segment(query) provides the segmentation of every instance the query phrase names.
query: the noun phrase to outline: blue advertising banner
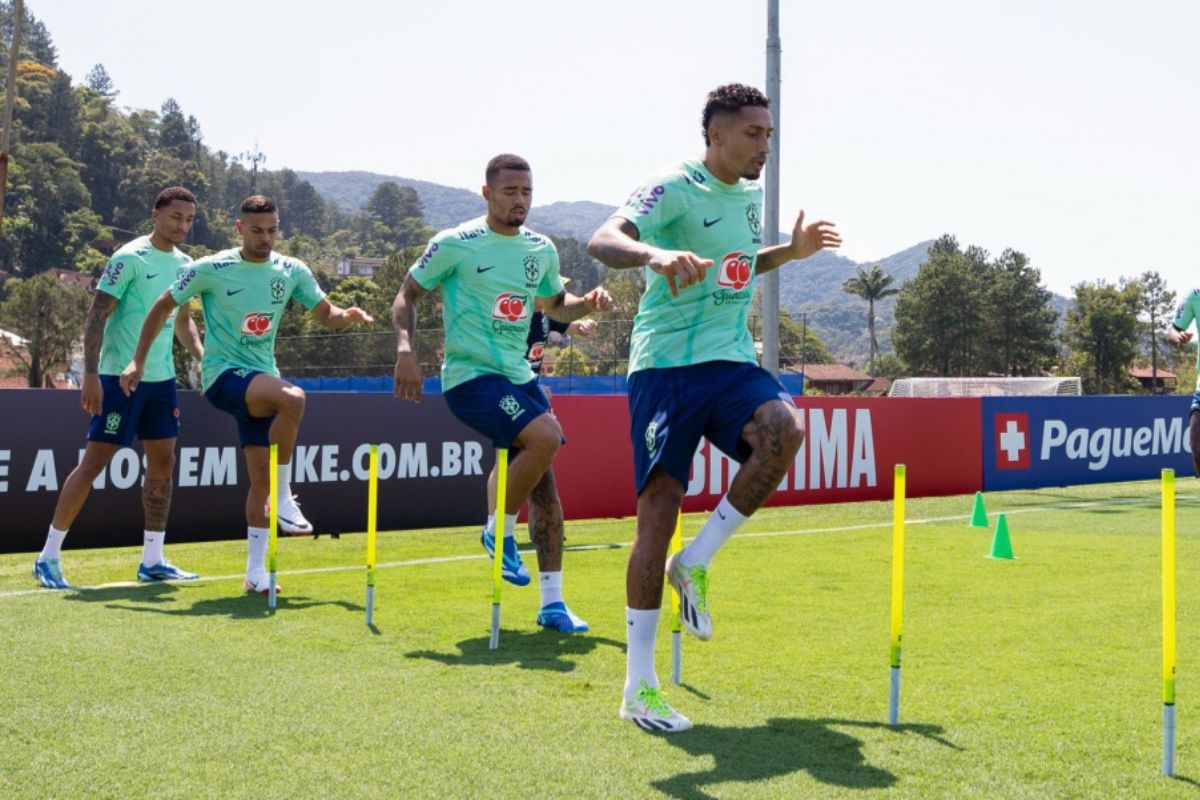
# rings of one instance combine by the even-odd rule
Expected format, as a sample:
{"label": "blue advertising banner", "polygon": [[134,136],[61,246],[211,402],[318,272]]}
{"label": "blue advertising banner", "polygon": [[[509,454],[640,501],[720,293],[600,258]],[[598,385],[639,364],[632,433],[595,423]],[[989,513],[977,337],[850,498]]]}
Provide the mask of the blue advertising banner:
{"label": "blue advertising banner", "polygon": [[1162,468],[1173,468],[1182,477],[1193,474],[1188,428],[1190,396],[1133,397],[1092,397],[983,398],[984,490],[998,490],[1149,479],[1158,477]]}

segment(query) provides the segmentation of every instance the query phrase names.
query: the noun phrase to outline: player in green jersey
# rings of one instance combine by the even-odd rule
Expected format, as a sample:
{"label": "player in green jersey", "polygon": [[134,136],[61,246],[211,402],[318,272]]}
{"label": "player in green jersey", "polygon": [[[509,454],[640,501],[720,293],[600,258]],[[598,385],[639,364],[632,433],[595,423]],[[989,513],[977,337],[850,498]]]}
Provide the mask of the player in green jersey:
{"label": "player in green jersey", "polygon": [[[801,211],[789,244],[762,248],[762,191],[756,182],[766,162],[773,125],[768,99],[756,89],[733,83],[710,92],[701,119],[706,148],[703,158],[674,165],[650,177],[592,237],[588,253],[613,268],[645,267],[646,287],[639,304],[631,340],[629,389],[638,509],[637,532],[627,571],[627,673],[620,716],[652,732],[672,732],[690,729],[692,723],[665,703],[654,667],[655,637],[665,574],[681,595],[681,620],[690,633],[706,640],[713,633],[707,595],[709,563],[719,548],[779,485],[804,438],[803,421],[784,386],[758,365],[747,322],[756,276],[842,242],[830,222],[806,224]],[[666,557],[695,451],[702,437],[742,464],[727,493],[694,540],[668,563]]]}
{"label": "player in green jersey", "polygon": [[201,299],[206,326],[201,380],[208,400],[236,418],[250,482],[245,509],[248,532],[248,555],[245,591],[266,594],[268,587],[264,561],[268,540],[266,507],[269,491],[269,445],[279,444],[278,507],[280,529],[293,534],[312,532],[312,526],[301,513],[290,490],[291,462],[299,425],[304,412],[305,394],[301,389],[281,379],[275,362],[274,345],[280,318],[289,299],[296,298],[327,327],[337,330],[356,323],[373,323],[373,318],[357,307],[342,309],[328,302],[305,263],[272,250],[279,233],[279,212],[271,199],[258,195],[245,199],[236,227],[242,238],[242,247],[217,253],[194,262],[178,281],[155,302],[143,327],[137,350],[121,377],[121,386],[130,392],[140,383],[154,328],[179,305],[198,295]]}
{"label": "player in green jersey", "polygon": [[[392,307],[398,342],[394,393],[402,399],[420,403],[423,378],[415,353],[415,305],[428,291],[442,287],[445,336],[442,387],[448,407],[461,421],[490,438],[497,447],[512,447],[505,498],[508,512],[503,521],[502,576],[515,585],[527,585],[531,580],[514,542],[517,512],[528,497],[530,504],[530,532],[537,549],[542,604],[537,624],[563,632],[586,632],[588,624],[571,612],[562,599],[562,557],[563,517],[551,464],[564,438],[525,356],[534,305],[552,317],[568,323],[591,312],[611,309],[609,293],[597,287],[582,297],[567,294],[560,277],[558,255],[551,240],[523,226],[532,200],[531,170],[525,159],[505,153],[488,162],[482,194],[487,202],[487,215],[436,235],[409,271]],[[484,549],[494,553],[496,521],[492,517],[480,536]]]}
{"label": "player in green jersey", "polygon": [[[1168,342],[1183,349],[1194,338],[1188,327],[1200,320],[1200,289],[1193,289],[1179,305],[1171,327],[1167,332]],[[1189,439],[1196,475],[1200,478],[1200,350],[1197,352],[1197,381],[1189,413]]]}
{"label": "player in green jersey", "polygon": [[35,562],[34,575],[44,587],[60,589],[70,588],[60,567],[61,548],[68,530],[81,509],[97,476],[102,472],[119,448],[131,445],[135,435],[142,441],[147,466],[141,494],[144,512],[144,547],[136,578],[143,581],[196,578],[195,574],[178,569],[163,557],[166,521],[171,503],[175,445],[179,427],[171,332],[197,360],[203,353],[196,325],[187,311],[161,321],[154,333],[145,382],[131,397],[122,392],[117,379],[132,353],[148,309],[191,260],[175,246],[187,239],[197,207],[192,193],[183,187],[169,187],[158,194],[151,212],[153,231],[132,241],[115,251],[99,281],[84,327],[84,371],[80,405],[92,417],[83,458],[66,480],[59,495],[44,548]]}

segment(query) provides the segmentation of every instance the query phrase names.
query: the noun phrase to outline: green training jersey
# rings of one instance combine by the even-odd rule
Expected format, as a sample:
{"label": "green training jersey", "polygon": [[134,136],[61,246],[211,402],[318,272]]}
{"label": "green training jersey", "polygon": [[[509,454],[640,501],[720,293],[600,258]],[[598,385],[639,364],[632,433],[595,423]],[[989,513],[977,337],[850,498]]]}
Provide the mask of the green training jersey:
{"label": "green training jersey", "polygon": [[500,235],[489,228],[484,216],[436,234],[408,274],[426,291],[442,286],[445,339],[441,387],[446,390],[487,373],[503,375],[516,384],[528,383],[535,377],[525,354],[535,297],[554,297],[563,291],[557,249],[549,239],[522,226],[515,236]]}
{"label": "green training jersey", "polygon": [[245,367],[278,376],[273,345],[286,302],[293,297],[310,310],[326,296],[303,261],[273,252],[263,264],[243,260],[240,249],[234,248],[194,261],[171,289],[172,297],[181,304],[199,294],[205,319],[204,354],[201,366],[203,387],[206,391],[225,370]]}
{"label": "green training jersey", "polygon": [[[176,282],[192,259],[176,248],[167,253],[155,247],[147,235],[128,242],[113,254],[99,280],[97,289],[118,299],[117,305],[105,323],[98,372],[105,375],[120,375],[134,354],[146,316],[156,300]],[[175,370],[172,352],[173,326],[175,315],[174,311],[153,341],[145,362],[144,381],[161,381],[175,379]]]}
{"label": "green training jersey", "polygon": [[722,183],[697,159],[669,167],[650,177],[614,214],[636,226],[640,240],[660,248],[690,251],[714,262],[703,281],[681,289],[677,298],[671,295],[666,278],[645,267],[646,288],[640,300],[631,337],[629,374],[646,368],[677,367],[719,360],[756,363],[756,352],[746,320],[753,296],[757,253],[761,246],[762,190],[756,182],[741,180],[733,185]]}
{"label": "green training jersey", "polygon": [[[1180,330],[1186,330],[1192,323],[1200,318],[1200,289],[1194,289],[1183,299],[1178,308],[1172,324]],[[1197,379],[1195,391],[1200,392],[1200,348],[1197,350]],[[1200,323],[1197,327],[1198,338],[1200,338]]]}

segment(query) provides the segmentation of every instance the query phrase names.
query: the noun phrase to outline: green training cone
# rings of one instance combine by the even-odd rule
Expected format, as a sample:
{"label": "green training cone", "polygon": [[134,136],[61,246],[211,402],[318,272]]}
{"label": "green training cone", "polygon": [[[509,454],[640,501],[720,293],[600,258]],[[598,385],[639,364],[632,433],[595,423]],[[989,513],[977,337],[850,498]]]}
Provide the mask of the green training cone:
{"label": "green training cone", "polygon": [[968,527],[973,528],[986,528],[990,527],[988,521],[982,493],[977,491],[975,494],[973,510]]}
{"label": "green training cone", "polygon": [[1005,514],[1001,513],[997,521],[989,558],[1011,560],[1015,558],[1013,553]]}

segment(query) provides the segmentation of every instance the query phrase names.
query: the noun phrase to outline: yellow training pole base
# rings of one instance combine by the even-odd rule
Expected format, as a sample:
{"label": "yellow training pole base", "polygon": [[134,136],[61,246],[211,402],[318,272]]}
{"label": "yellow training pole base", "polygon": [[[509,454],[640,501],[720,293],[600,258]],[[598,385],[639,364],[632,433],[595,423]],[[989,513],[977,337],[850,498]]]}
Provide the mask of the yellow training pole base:
{"label": "yellow training pole base", "polygon": [[497,480],[495,524],[498,529],[493,531],[493,598],[489,650],[495,650],[499,647],[502,564],[504,543],[507,533],[505,521],[508,473],[508,447],[497,448]]}
{"label": "yellow training pole base", "polygon": [[268,604],[269,609],[275,609],[277,602],[277,542],[278,520],[278,444],[272,442],[270,446],[269,467],[269,490],[270,494],[269,513],[268,566],[269,575]]}
{"label": "yellow training pole base", "polygon": [[[682,683],[682,644],[680,610],[681,603],[679,595],[672,585],[670,593],[672,613],[671,621],[672,661],[672,683],[678,685]],[[682,510],[678,512],[675,529],[670,544],[670,551],[673,556],[682,550]]]}

